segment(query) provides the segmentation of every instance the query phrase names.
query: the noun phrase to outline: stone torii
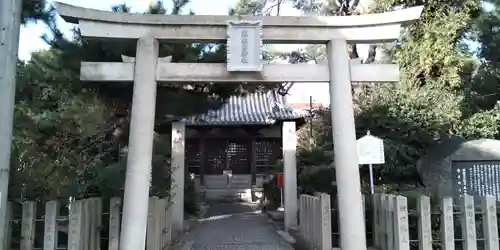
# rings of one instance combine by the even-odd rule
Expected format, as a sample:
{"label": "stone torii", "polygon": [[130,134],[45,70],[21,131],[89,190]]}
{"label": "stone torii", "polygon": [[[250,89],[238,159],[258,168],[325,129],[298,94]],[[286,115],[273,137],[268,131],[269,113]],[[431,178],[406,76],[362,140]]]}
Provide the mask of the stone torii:
{"label": "stone torii", "polygon": [[[89,39],[131,40],[138,42],[135,60],[129,59],[122,63],[102,62],[81,62],[81,81],[126,81],[134,83],[132,110],[120,246],[120,250],[135,250],[144,248],[148,208],[148,198],[155,111],[156,89],[158,82],[212,82],[224,84],[230,82],[264,83],[297,82],[329,82],[333,130],[340,219],[341,245],[344,250],[361,250],[366,249],[363,209],[356,148],[356,140],[351,89],[351,82],[397,82],[399,78],[398,66],[389,64],[357,64],[350,61],[347,50],[347,43],[366,44],[391,42],[399,38],[401,27],[418,20],[423,8],[416,7],[383,13],[354,16],[316,17],[194,16],[176,16],[118,13],[88,9],[56,2],[57,11],[67,22],[78,23],[83,37]],[[179,63],[158,60],[158,44],[162,41],[192,43],[228,43],[227,64]],[[261,47],[263,43],[327,44],[328,65],[283,64],[262,64]],[[283,126],[284,191],[285,227],[289,229],[297,225],[296,139],[294,122],[285,122]],[[183,227],[184,144],[185,126],[181,121],[173,124],[172,149],[172,164],[177,167],[173,174],[175,182],[173,187],[172,210],[173,229],[179,232]]]}

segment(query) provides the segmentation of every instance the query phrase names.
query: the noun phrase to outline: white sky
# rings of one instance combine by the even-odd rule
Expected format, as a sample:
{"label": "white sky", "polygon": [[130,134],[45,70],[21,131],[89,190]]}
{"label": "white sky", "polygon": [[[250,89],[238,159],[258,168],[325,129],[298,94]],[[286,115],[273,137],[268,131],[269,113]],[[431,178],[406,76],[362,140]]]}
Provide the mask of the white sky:
{"label": "white sky", "polygon": [[[40,37],[47,32],[46,27],[41,23],[36,24],[30,24],[21,28],[19,51],[19,57],[24,60],[29,60],[32,52],[42,50],[48,47]],[[329,105],[329,91],[327,83],[297,83],[290,89],[290,94],[287,98],[289,102],[308,102],[311,95],[314,101],[323,103],[325,105]],[[60,2],[88,8],[103,10],[110,10],[111,6],[124,3],[131,7],[133,12],[141,12],[145,11],[150,2],[149,0],[59,0]],[[192,0],[187,6],[186,11],[193,10],[194,13],[201,15],[227,15],[229,8],[234,6],[237,0]],[[289,5],[284,5],[281,10],[283,16],[298,16],[302,13]],[[58,19],[60,29],[70,36],[73,25],[65,23],[62,19]],[[276,49],[290,51],[297,47],[297,45],[277,45]],[[367,46],[359,46],[360,55],[366,55]],[[171,4],[171,0],[163,0],[168,9]]]}

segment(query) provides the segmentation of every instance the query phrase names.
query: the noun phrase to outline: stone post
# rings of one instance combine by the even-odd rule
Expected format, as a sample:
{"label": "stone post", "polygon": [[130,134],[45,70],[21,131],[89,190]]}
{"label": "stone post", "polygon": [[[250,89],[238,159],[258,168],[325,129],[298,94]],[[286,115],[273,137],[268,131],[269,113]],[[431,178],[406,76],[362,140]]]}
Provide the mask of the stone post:
{"label": "stone post", "polygon": [[495,197],[491,196],[488,196],[481,198],[481,204],[482,220],[484,236],[485,240],[484,249],[487,250],[494,250],[499,249],[499,243],[497,219],[497,210],[496,201]]}
{"label": "stone post", "polygon": [[332,241],[331,218],[331,204],[330,195],[321,192],[320,197],[320,215],[321,217],[320,222],[321,226],[320,247],[321,250],[331,250],[332,248]]}
{"label": "stone post", "polygon": [[338,197],[341,239],[341,246],[343,250],[365,250],[366,246],[364,213],[363,208],[357,152],[355,128],[351,87],[350,64],[347,49],[347,42],[339,39],[327,42],[328,59],[330,70],[330,91],[331,115],[333,132],[334,150],[334,155],[338,193]]}
{"label": "stone post", "polygon": [[5,245],[9,239],[4,238],[6,233],[7,224],[8,210],[7,212],[8,205],[7,200],[9,176],[13,122],[13,114],[15,98],[16,84],[16,71],[19,40],[22,5],[22,1],[18,0],[0,0],[0,94],[0,250],[8,250]]}
{"label": "stone post", "polygon": [[37,203],[33,201],[27,201],[23,203],[22,207],[21,230],[20,249],[27,250],[34,250],[35,238],[36,212],[36,207]]}
{"label": "stone post", "polygon": [[418,232],[419,246],[419,250],[423,250],[432,249],[432,231],[431,210],[431,206],[430,197],[424,196],[420,196],[417,201],[417,210],[419,215],[418,224]]}
{"label": "stone post", "polygon": [[44,237],[43,250],[56,250],[58,241],[58,229],[57,218],[59,215],[60,206],[59,202],[55,201],[48,201],[45,205],[44,228]]}
{"label": "stone post", "polygon": [[297,225],[297,183],[296,148],[297,143],[296,132],[296,126],[295,122],[290,122],[286,121],[288,122],[283,122],[282,131],[282,142],[284,165],[284,211],[285,215],[284,220],[286,230],[287,229],[291,229]]}
{"label": "stone post", "polygon": [[455,250],[455,235],[453,209],[453,197],[446,197],[441,199],[441,223],[440,228],[441,234],[440,239],[441,245],[441,249],[446,250]]}
{"label": "stone post", "polygon": [[464,195],[460,201],[461,220],[461,224],[463,243],[463,249],[468,250],[476,250],[477,248],[476,222],[475,217],[475,210],[474,197],[469,195]]}
{"label": "stone post", "polygon": [[119,241],[120,231],[120,214],[122,200],[118,197],[114,197],[110,199],[109,217],[108,230],[108,250],[117,250],[119,249],[119,245],[120,239]]}
{"label": "stone post", "polygon": [[158,52],[158,41],[150,36],[138,39],[134,73],[134,81],[132,107],[129,140],[129,146],[123,205],[122,228],[120,240],[120,250],[130,250],[145,249],[145,244],[146,230],[148,215],[148,204],[154,136],[155,112],[157,84],[156,79],[156,75]]}
{"label": "stone post", "polygon": [[395,243],[394,248],[397,250],[410,250],[408,215],[407,197],[402,196],[398,195],[393,198],[394,200],[394,233],[395,231],[394,238]]}
{"label": "stone post", "polygon": [[[83,205],[83,200],[79,200],[77,201],[72,201],[71,204],[69,217],[68,234],[68,250],[81,250],[83,247],[83,231],[82,233],[84,221],[85,219],[83,215],[84,210]],[[112,250],[118,250],[117,249],[109,249]]]}
{"label": "stone post", "polygon": [[185,124],[182,122],[174,122],[172,125],[172,156],[171,164],[172,168],[171,199],[172,202],[171,207],[172,228],[174,235],[177,235],[183,231],[184,214],[184,203],[185,169]]}

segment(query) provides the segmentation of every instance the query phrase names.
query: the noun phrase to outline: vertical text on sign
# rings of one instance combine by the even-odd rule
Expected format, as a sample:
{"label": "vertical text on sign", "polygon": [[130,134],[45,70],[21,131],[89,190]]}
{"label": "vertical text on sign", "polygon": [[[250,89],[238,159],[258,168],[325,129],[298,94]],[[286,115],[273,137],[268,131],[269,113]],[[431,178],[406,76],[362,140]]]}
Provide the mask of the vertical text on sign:
{"label": "vertical text on sign", "polygon": [[248,53],[249,55],[248,48],[248,30],[244,29],[242,29],[241,32],[241,58],[240,62],[243,64],[248,64]]}
{"label": "vertical text on sign", "polygon": [[236,72],[240,71],[247,72],[258,72],[262,70],[262,58],[261,54],[262,42],[262,26],[260,21],[247,21],[243,20],[233,21],[227,21],[227,70],[231,72]]}

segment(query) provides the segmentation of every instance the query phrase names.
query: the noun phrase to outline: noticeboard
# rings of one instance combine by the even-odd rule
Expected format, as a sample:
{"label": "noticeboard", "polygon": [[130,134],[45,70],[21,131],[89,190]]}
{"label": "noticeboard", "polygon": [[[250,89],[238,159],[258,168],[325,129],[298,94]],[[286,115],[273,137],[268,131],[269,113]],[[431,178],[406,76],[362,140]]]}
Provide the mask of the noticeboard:
{"label": "noticeboard", "polygon": [[357,140],[357,145],[358,163],[359,165],[368,164],[385,164],[384,145],[383,140],[377,137],[371,135],[367,135]]}

